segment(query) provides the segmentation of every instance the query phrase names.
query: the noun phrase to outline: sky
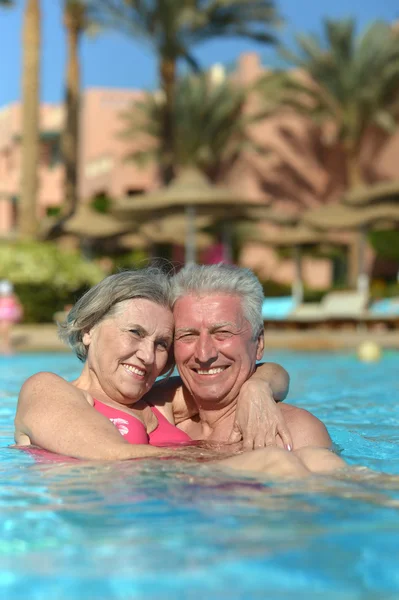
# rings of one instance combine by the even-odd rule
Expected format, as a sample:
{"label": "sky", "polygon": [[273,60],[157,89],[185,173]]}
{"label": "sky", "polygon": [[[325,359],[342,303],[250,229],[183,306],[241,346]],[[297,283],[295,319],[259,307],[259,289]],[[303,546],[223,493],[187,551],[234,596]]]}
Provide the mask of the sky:
{"label": "sky", "polygon": [[[157,86],[157,68],[156,59],[150,47],[143,42],[115,32],[103,32],[93,37],[83,39],[81,51],[83,87],[105,87],[151,89]],[[296,32],[320,32],[323,17],[335,18],[354,17],[361,29],[373,20],[379,19],[391,22],[399,19],[399,0],[277,0],[277,6],[285,22],[281,35],[282,40],[289,44]],[[41,84],[41,97],[44,102],[61,102],[63,95],[63,85],[65,66],[65,36],[62,24],[62,10],[63,0],[42,0],[43,36]],[[16,7],[12,9],[0,9],[0,107],[19,100],[20,96],[21,52],[21,29],[25,0],[15,0]],[[241,52],[258,51],[265,65],[273,61],[272,50],[252,42],[233,39],[212,41],[197,47],[194,53],[204,69],[217,62],[232,66]]]}

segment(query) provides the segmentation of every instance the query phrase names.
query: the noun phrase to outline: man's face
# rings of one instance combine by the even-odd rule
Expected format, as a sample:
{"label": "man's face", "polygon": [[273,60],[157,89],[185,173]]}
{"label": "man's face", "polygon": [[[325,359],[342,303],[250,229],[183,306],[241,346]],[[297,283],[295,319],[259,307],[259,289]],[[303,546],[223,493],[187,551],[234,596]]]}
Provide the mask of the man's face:
{"label": "man's face", "polygon": [[184,383],[193,396],[199,406],[213,408],[217,402],[217,407],[227,406],[236,399],[242,385],[254,371],[256,362],[263,355],[263,334],[255,341],[250,324],[244,317],[240,297],[226,294],[209,294],[204,296],[188,295],[179,299],[174,306],[175,330],[174,354],[177,366]]}

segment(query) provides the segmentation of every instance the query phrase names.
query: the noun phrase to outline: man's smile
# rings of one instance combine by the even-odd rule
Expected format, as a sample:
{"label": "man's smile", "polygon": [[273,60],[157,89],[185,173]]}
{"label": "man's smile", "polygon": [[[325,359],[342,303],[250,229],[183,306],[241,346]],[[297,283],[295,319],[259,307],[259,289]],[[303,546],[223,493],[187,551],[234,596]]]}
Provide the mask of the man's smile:
{"label": "man's smile", "polygon": [[224,367],[214,367],[207,369],[193,368],[192,370],[198,374],[207,376],[214,375],[224,372],[228,367]]}

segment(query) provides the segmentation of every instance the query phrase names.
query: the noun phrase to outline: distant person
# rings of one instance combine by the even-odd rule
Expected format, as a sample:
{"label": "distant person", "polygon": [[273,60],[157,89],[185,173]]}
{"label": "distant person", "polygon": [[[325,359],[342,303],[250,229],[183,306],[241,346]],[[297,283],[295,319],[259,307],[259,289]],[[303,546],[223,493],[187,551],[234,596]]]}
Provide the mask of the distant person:
{"label": "distant person", "polygon": [[13,326],[22,319],[23,313],[22,305],[14,292],[13,284],[8,280],[0,280],[0,353],[9,354],[12,352],[12,343],[11,336]]}

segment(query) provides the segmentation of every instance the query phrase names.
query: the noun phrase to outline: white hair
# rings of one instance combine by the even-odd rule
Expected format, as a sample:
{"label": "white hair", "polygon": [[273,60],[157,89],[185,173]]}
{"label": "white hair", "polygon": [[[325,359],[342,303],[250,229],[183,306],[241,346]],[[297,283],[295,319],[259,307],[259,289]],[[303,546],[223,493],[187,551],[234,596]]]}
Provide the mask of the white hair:
{"label": "white hair", "polygon": [[172,307],[180,297],[190,294],[194,295],[215,294],[226,294],[240,297],[245,319],[250,323],[255,340],[263,329],[262,306],[264,298],[263,289],[258,279],[250,269],[225,264],[203,265],[189,264],[171,278],[172,292]]}

